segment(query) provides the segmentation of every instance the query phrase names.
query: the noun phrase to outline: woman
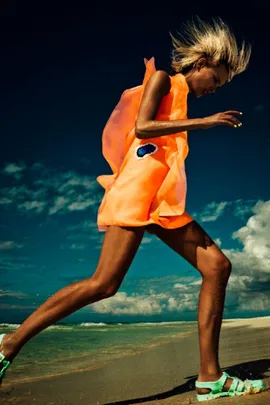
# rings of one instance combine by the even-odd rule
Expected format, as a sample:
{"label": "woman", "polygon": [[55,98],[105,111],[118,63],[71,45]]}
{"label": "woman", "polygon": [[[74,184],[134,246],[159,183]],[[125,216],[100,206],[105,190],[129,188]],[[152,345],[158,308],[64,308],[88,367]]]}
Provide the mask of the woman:
{"label": "woman", "polygon": [[103,153],[114,174],[99,177],[98,181],[105,189],[105,194],[98,213],[98,229],[106,231],[98,266],[92,277],[70,285],[57,292],[35,311],[14,333],[1,335],[0,340],[1,377],[27,341],[49,326],[86,305],[112,296],[117,292],[137,251],[145,231],[153,233],[195,267],[202,274],[202,283],[199,300],[198,318],[200,353],[200,368],[196,386],[198,402],[222,396],[233,396],[259,392],[266,388],[261,380],[243,382],[222,372],[218,358],[219,337],[221,328],[226,286],[231,272],[231,263],[207,234],[185,210],[186,182],[184,162],[188,152],[187,130],[206,129],[221,125],[237,128],[242,125],[238,118],[241,113],[237,111],[226,111],[205,118],[187,119],[187,99],[189,92],[198,97],[213,93],[238,74],[246,70],[252,49],[243,43],[239,50],[233,34],[222,20],[218,19],[209,24],[199,20],[199,25],[187,24],[184,39],[172,37],[174,49],[172,56],[172,66],[176,73],[170,77],[166,72],[155,69],[153,58],[146,62],[146,72],[142,86],[125,91],[107,123],[103,133]]}

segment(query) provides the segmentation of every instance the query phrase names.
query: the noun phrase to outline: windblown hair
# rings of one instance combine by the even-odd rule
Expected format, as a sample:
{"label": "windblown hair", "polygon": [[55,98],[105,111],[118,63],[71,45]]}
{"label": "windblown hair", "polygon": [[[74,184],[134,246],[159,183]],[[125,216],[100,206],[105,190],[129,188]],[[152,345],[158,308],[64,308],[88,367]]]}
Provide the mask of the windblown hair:
{"label": "windblown hair", "polygon": [[239,48],[235,37],[226,23],[221,18],[213,18],[213,23],[211,24],[201,20],[198,16],[197,18],[197,24],[193,21],[187,22],[182,25],[184,29],[182,33],[178,32],[179,38],[175,37],[171,34],[173,46],[172,57],[172,61],[171,65],[175,72],[187,73],[201,57],[205,57],[211,62],[218,65],[225,64],[229,73],[229,81],[236,75],[247,69],[251,53],[251,45],[243,41]]}

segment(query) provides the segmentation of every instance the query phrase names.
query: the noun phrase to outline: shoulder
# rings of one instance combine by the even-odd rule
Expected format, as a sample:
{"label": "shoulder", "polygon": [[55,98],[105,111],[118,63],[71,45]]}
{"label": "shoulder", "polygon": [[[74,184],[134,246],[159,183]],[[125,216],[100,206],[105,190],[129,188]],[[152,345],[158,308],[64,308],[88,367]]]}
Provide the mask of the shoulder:
{"label": "shoulder", "polygon": [[147,83],[147,87],[150,87],[160,91],[165,94],[169,92],[171,87],[171,82],[169,74],[166,71],[162,70],[158,70],[154,72],[150,78]]}
{"label": "shoulder", "polygon": [[171,86],[171,80],[169,74],[162,70],[156,70],[150,77],[146,83],[143,91],[142,102],[142,103],[146,103],[146,104],[150,102],[154,104],[159,104],[162,99],[165,96],[169,93]]}
{"label": "shoulder", "polygon": [[170,81],[170,77],[168,73],[166,71],[162,70],[157,70],[153,73],[152,77],[154,77],[160,80],[165,80]]}
{"label": "shoulder", "polygon": [[166,70],[156,70],[156,72],[152,74],[152,75],[149,80],[149,83],[151,83],[161,86],[165,89],[167,88],[169,92],[169,90],[171,86],[171,81],[170,77],[167,72],[164,71]]}

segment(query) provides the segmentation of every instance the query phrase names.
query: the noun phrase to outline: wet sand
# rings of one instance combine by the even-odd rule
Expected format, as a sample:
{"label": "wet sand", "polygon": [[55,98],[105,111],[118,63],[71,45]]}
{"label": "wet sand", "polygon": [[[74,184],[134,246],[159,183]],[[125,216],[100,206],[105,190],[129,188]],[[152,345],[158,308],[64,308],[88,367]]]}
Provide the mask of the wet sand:
{"label": "wet sand", "polygon": [[[197,331],[189,335],[159,346],[153,347],[142,353],[112,361],[105,366],[88,371],[71,373],[42,380],[26,382],[12,385],[8,383],[8,373],[0,391],[0,404],[39,405],[94,405],[99,404],[106,405],[149,404],[163,405],[182,404],[197,404],[194,387],[199,365],[199,352]],[[242,379],[264,379],[267,389],[270,387],[270,317],[244,320],[224,321],[222,327],[220,345],[220,362],[223,370]],[[234,398],[224,398],[210,401],[211,404],[247,404],[270,405],[270,391],[263,392],[265,393]]]}

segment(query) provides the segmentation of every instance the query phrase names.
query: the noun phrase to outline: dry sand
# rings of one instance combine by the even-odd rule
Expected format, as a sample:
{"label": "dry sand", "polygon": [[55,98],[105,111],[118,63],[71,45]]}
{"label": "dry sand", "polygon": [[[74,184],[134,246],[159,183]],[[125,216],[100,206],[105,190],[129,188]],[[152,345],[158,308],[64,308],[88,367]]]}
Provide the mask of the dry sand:
{"label": "dry sand", "polygon": [[[8,374],[0,390],[0,404],[39,405],[94,405],[98,404],[107,405],[122,405],[143,403],[145,405],[197,404],[194,386],[197,375],[199,363],[198,336],[195,332],[190,335],[153,348],[142,353],[116,360],[102,367],[90,371],[78,372],[50,378],[39,381],[8,385]],[[222,326],[220,346],[220,364],[230,374],[244,379],[248,378],[253,379],[263,378],[269,390],[270,384],[270,317],[244,320],[224,321]],[[270,390],[260,394],[234,398],[226,398],[210,401],[212,405],[244,404],[270,405]]]}

